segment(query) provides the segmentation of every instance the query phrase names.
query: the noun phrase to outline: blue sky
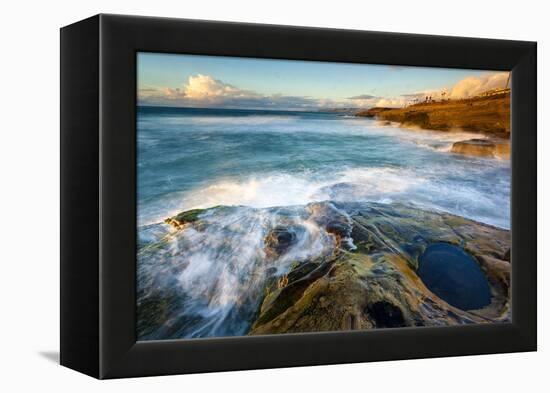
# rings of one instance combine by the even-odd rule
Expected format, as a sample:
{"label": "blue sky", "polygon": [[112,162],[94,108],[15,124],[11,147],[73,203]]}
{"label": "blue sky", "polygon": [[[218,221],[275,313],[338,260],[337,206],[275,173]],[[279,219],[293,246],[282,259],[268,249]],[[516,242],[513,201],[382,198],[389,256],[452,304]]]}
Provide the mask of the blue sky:
{"label": "blue sky", "polygon": [[468,78],[476,78],[481,81],[496,73],[490,71],[392,66],[304,61],[172,54],[138,53],[138,96],[140,105],[162,105],[177,106],[294,109],[354,106],[366,107],[385,102],[389,106],[401,106],[410,98],[403,95],[412,95],[440,94],[445,88],[450,92],[456,84]]}

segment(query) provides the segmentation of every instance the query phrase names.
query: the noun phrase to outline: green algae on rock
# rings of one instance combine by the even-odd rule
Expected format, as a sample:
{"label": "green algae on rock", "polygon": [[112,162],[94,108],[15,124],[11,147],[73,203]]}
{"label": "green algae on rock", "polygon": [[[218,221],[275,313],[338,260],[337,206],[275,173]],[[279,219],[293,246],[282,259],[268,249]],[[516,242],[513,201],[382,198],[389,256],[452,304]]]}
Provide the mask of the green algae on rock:
{"label": "green algae on rock", "polygon": [[197,221],[199,217],[206,209],[191,209],[193,210],[185,211],[180,213],[175,216],[171,217],[165,219],[164,222],[178,229],[182,228],[187,224]]}
{"label": "green algae on rock", "polygon": [[[404,205],[386,205],[371,203],[342,204],[309,204],[310,211],[322,210],[338,216],[338,211],[350,221],[351,237],[354,249],[341,245],[335,249],[333,257],[319,263],[318,271],[327,272],[313,277],[309,274],[295,275],[283,289],[266,297],[258,318],[252,327],[250,334],[347,330],[416,326],[445,326],[462,324],[496,322],[509,320],[509,285],[510,263],[505,256],[510,244],[509,231],[500,229],[448,214],[427,211]],[[417,273],[419,260],[429,245],[442,242],[455,245],[470,254],[486,277],[491,293],[491,302],[480,310],[463,310],[449,304],[428,289]],[[334,216],[325,216],[333,221],[339,219]],[[327,209],[328,205],[340,207],[338,209]]]}
{"label": "green algae on rock", "polygon": [[[225,206],[183,212],[165,221],[172,229],[160,240],[137,251],[147,263],[140,264],[138,291],[139,337],[143,339],[308,332],[425,326],[447,326],[510,321],[510,231],[446,213],[424,210],[412,205],[363,202],[344,203],[328,201],[293,207],[257,209]],[[451,304],[432,290],[419,273],[420,265],[433,244],[459,250],[475,264],[489,292],[489,299],[466,304],[482,305],[477,309]],[[459,282],[453,293],[469,290]],[[317,252],[310,252],[311,244],[322,245]],[[445,270],[445,260],[439,268]],[[215,263],[206,259],[216,257]]]}

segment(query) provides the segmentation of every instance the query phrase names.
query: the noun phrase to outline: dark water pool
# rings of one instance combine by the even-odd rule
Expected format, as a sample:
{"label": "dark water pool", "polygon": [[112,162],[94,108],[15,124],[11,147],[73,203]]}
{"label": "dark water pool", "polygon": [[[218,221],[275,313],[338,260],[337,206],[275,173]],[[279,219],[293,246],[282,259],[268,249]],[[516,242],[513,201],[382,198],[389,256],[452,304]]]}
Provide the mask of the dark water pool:
{"label": "dark water pool", "polygon": [[489,304],[491,300],[490,289],[486,277],[474,259],[459,247],[445,243],[436,243],[427,247],[424,253],[420,256],[418,274],[424,283],[432,292],[451,305],[464,310],[471,310],[483,308]]}

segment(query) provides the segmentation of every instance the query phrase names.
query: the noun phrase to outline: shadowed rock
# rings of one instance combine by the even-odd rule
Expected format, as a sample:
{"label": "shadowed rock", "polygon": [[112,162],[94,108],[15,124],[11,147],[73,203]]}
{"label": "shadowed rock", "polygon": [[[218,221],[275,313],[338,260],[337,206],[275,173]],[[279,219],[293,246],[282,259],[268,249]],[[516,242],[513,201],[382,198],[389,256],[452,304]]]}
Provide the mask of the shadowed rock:
{"label": "shadowed rock", "polygon": [[[371,329],[416,326],[447,326],[480,323],[506,322],[510,320],[510,232],[450,214],[423,210],[411,205],[398,204],[317,202],[287,210],[273,209],[270,213],[277,214],[277,224],[269,229],[258,245],[257,266],[243,281],[236,284],[248,289],[250,280],[254,280],[253,290],[238,299],[219,327],[226,323],[238,325],[237,333],[260,334]],[[197,236],[204,236],[219,224],[220,218],[241,208],[217,207],[213,209],[187,211],[170,218],[168,224],[182,230],[170,232],[159,241],[145,246],[138,252],[147,254],[155,267],[153,275],[141,274],[138,295],[138,332],[140,339],[150,339],[187,337],[190,332],[197,336],[225,334],[226,330],[203,333],[197,329],[208,324],[208,317],[201,312],[183,316],[195,293],[180,293],[181,284],[177,281],[189,262],[185,253],[174,258],[174,244],[181,242],[180,250],[193,249]],[[315,232],[319,239],[325,239],[323,252],[313,257],[292,260],[307,243],[303,243],[305,227]],[[247,234],[253,229],[229,219],[232,230]],[[218,249],[204,250],[210,253],[228,249],[229,243],[220,236]],[[196,269],[202,268],[203,260],[196,260]],[[434,253],[439,247],[439,257],[434,259]],[[218,263],[236,263],[225,259]],[[176,281],[169,285],[164,282],[169,279]],[[472,273],[477,283],[472,287]],[[145,265],[139,265],[143,271],[149,268]],[[190,231],[190,237],[181,236]],[[205,305],[211,300],[205,297]]]}
{"label": "shadowed rock", "polygon": [[375,322],[375,327],[380,328],[384,328],[401,327],[406,326],[404,318],[403,313],[400,308],[396,306],[391,303],[385,301],[381,301],[368,305],[366,312],[371,318]]}
{"label": "shadowed rock", "polygon": [[297,242],[298,238],[305,232],[304,228],[296,226],[277,226],[269,232],[265,239],[265,251],[268,256],[277,257],[284,253]]}
{"label": "shadowed rock", "polygon": [[478,138],[464,141],[455,142],[452,147],[451,151],[454,153],[477,156],[502,158],[509,158],[510,154],[510,145],[509,141],[496,139],[476,139]]}
{"label": "shadowed rock", "polygon": [[[352,239],[356,249],[351,251],[339,245],[334,251],[334,258],[323,263],[324,269],[319,269],[315,275],[307,274],[302,276],[296,273],[289,277],[284,289],[270,293],[263,302],[258,318],[252,326],[250,334],[347,330],[417,326],[445,326],[463,324],[509,321],[510,262],[503,259],[510,245],[510,232],[449,214],[426,211],[401,204],[388,205],[372,203],[314,203],[308,208],[319,225],[335,226],[339,222],[341,228],[351,227],[351,232],[341,231]],[[433,283],[426,284],[418,273],[429,266],[423,262],[431,260],[434,244],[444,251],[435,272],[446,275],[453,297],[434,289]],[[459,263],[466,259],[469,265],[465,267]],[[477,284],[470,282],[476,273]]]}
{"label": "shadowed rock", "polygon": [[434,102],[423,102],[401,108],[374,108],[356,113],[356,116],[371,118],[375,116],[378,120],[397,122],[405,126],[414,126],[426,129],[446,131],[461,130],[493,135],[508,139],[510,135],[510,90],[504,90],[499,95],[481,96],[457,100],[446,100]]}

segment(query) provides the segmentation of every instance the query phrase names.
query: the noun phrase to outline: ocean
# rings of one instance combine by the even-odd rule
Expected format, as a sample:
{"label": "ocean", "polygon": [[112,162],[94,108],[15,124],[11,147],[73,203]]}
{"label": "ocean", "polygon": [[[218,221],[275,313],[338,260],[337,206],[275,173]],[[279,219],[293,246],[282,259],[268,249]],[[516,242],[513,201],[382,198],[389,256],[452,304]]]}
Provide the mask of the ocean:
{"label": "ocean", "polygon": [[[425,209],[447,212],[504,229],[510,229],[510,161],[453,154],[449,151],[453,142],[478,137],[475,133],[415,130],[339,113],[246,110],[139,107],[137,121],[138,273],[138,302],[170,287],[180,294],[170,307],[171,319],[176,314],[182,323],[154,330],[143,328],[140,339],[209,337],[247,334],[257,312],[268,269],[283,273],[294,263],[328,254],[334,246],[331,239],[303,218],[305,205],[316,201],[402,203]],[[206,214],[203,231],[189,229],[175,235],[168,248],[160,252],[151,252],[149,247],[172,230],[162,220],[183,211],[214,206],[230,206]],[[297,247],[280,259],[267,263],[263,250],[266,233],[284,221],[303,227]]]}

